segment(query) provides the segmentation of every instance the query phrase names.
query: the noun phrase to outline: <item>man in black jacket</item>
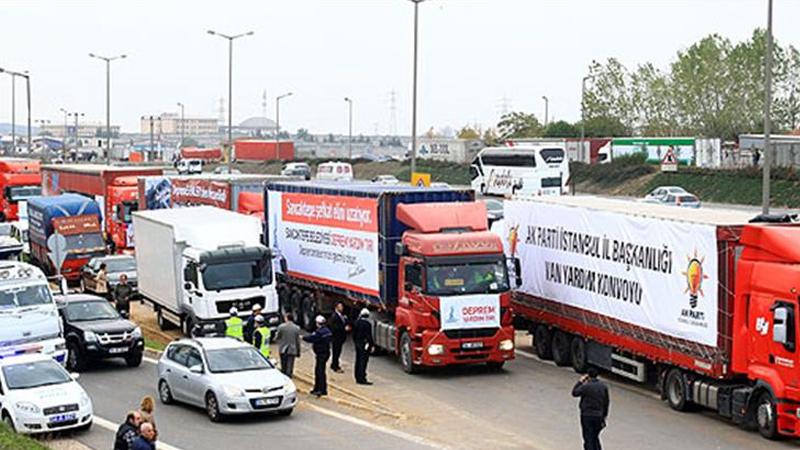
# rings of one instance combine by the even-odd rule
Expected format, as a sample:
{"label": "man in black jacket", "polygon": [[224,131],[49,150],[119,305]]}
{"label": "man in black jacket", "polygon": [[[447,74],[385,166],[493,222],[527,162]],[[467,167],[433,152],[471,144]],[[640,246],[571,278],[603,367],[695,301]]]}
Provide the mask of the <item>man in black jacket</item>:
{"label": "man in black jacket", "polygon": [[244,341],[251,344],[253,343],[253,336],[255,328],[255,320],[256,316],[260,315],[262,310],[261,305],[256,303],[252,307],[252,311],[251,315],[247,319],[243,327],[243,333]]}
{"label": "man in black jacket", "polygon": [[327,361],[330,356],[331,332],[327,326],[325,318],[321,315],[316,317],[316,323],[317,329],[310,335],[304,336],[303,340],[312,344],[312,348],[315,354],[315,380],[313,389],[310,393],[318,397],[327,395],[327,386],[326,367]]}
{"label": "man in black jacket", "polygon": [[125,422],[121,424],[116,433],[113,449],[116,450],[132,450],[134,441],[137,439],[139,427],[142,421],[142,417],[138,411],[132,411],[127,414]]}
{"label": "man in black jacket", "polygon": [[607,387],[603,382],[598,379],[598,370],[592,367],[587,372],[576,384],[572,391],[572,397],[580,397],[580,403],[579,403],[582,432],[585,450],[601,450],[601,444],[599,438],[599,434],[606,425],[610,401]]}
{"label": "man in black jacket", "polygon": [[358,320],[355,323],[353,329],[353,337],[356,354],[356,358],[354,371],[356,383],[363,385],[371,385],[374,383],[367,381],[367,367],[370,354],[374,346],[374,342],[373,338],[371,325],[369,321],[369,310],[365,308],[361,310]]}
{"label": "man in black jacket", "polygon": [[332,353],[331,370],[338,373],[344,373],[340,366],[340,357],[343,345],[346,340],[346,335],[350,328],[348,317],[344,313],[344,306],[342,302],[337,302],[334,308],[334,312],[330,317],[328,321],[330,330],[332,334]]}

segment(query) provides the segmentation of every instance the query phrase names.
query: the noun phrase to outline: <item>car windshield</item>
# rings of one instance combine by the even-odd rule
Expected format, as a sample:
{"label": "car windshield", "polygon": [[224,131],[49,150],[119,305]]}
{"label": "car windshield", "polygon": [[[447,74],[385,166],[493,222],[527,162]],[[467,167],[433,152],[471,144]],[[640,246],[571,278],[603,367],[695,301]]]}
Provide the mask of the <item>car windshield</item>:
{"label": "car windshield", "polygon": [[10,223],[6,222],[4,223],[0,223],[0,236],[10,236],[12,232],[12,226]]}
{"label": "car windshield", "polygon": [[53,360],[47,360],[18,364],[10,365],[3,367],[3,373],[7,388],[11,390],[35,388],[50,385],[62,384],[72,381],[70,375],[57,363]]}
{"label": "car windshield", "polygon": [[131,257],[125,257],[123,258],[116,258],[103,260],[107,267],[107,271],[110,273],[129,272],[136,271],[136,263],[135,258]]}
{"label": "car windshield", "polygon": [[41,186],[35,185],[30,186],[13,186],[7,188],[7,197],[9,201],[16,202],[21,200],[25,200],[29,199],[33,197],[41,196]]}
{"label": "car windshield", "polygon": [[485,202],[487,209],[487,211],[495,213],[502,213],[503,211],[503,203],[499,201],[493,200],[486,200]]}
{"label": "car windshield", "polygon": [[70,302],[67,306],[65,311],[67,318],[71,322],[91,321],[100,320],[111,320],[118,319],[119,315],[115,309],[105,300],[95,300],[89,301]]}
{"label": "car windshield", "polygon": [[0,311],[23,307],[44,305],[53,303],[49,288],[45,285],[38,285],[34,286],[29,286],[7,289],[0,291]]}
{"label": "car windshield", "polygon": [[237,372],[242,371],[270,369],[274,367],[254,348],[250,347],[242,347],[233,349],[224,349],[210,350],[206,352],[208,367],[210,372],[215,373]]}
{"label": "car windshield", "polygon": [[268,285],[271,281],[271,266],[269,258],[263,258],[259,260],[236,261],[221,263],[207,264],[202,269],[203,282],[206,290],[220,290],[251,287]]}
{"label": "car windshield", "polygon": [[506,264],[501,260],[467,264],[431,265],[427,267],[427,286],[426,293],[434,295],[453,295],[487,293],[499,293],[509,290]]}

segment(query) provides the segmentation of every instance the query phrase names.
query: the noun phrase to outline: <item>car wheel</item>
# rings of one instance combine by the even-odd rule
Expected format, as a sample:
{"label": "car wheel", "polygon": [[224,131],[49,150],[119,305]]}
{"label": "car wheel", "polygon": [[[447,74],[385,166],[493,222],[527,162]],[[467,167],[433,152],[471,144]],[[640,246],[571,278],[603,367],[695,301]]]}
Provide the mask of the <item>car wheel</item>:
{"label": "car wheel", "polygon": [[159,382],[159,397],[160,401],[164,404],[169,404],[173,403],[174,399],[172,395],[171,390],[165,379]]}
{"label": "car wheel", "polygon": [[417,367],[414,363],[413,358],[412,342],[410,336],[407,332],[403,332],[401,338],[400,355],[401,363],[405,372],[409,374],[413,374],[417,372]]}
{"label": "car wheel", "polygon": [[293,408],[291,408],[289,409],[283,410],[278,412],[278,415],[281,416],[287,417],[291,415],[293,412]]}
{"label": "car wheel", "polygon": [[128,355],[125,359],[126,363],[128,367],[138,367],[141,365],[143,358],[143,353],[141,352],[135,352],[135,353]]}
{"label": "car wheel", "polygon": [[5,425],[12,431],[16,431],[12,418],[10,416],[7,412],[3,412],[2,420]]}
{"label": "car wheel", "polygon": [[665,381],[666,397],[668,403],[671,408],[677,411],[687,411],[689,407],[688,393],[688,389],[686,381],[681,370],[675,368],[670,370]]}
{"label": "car wheel", "polygon": [[552,354],[554,362],[559,366],[568,366],[571,362],[570,347],[571,341],[570,336],[566,333],[558,329],[555,333],[552,339]]}
{"label": "car wheel", "polygon": [[206,408],[206,412],[209,418],[213,422],[219,422],[222,420],[222,416],[220,412],[219,407],[218,401],[214,393],[210,392],[206,394],[205,402]]}
{"label": "car wheel", "polygon": [[66,365],[69,371],[78,372],[82,371],[84,369],[85,365],[84,359],[79,346],[74,341],[70,341],[67,345],[67,352],[68,352]]}
{"label": "car wheel", "polygon": [[541,360],[548,360],[552,359],[552,336],[550,330],[544,325],[538,325],[534,332],[534,342],[533,342],[536,354]]}
{"label": "car wheel", "polygon": [[775,402],[771,394],[765,391],[759,395],[756,407],[756,423],[760,434],[767,439],[775,439],[778,437],[777,428],[777,418]]}

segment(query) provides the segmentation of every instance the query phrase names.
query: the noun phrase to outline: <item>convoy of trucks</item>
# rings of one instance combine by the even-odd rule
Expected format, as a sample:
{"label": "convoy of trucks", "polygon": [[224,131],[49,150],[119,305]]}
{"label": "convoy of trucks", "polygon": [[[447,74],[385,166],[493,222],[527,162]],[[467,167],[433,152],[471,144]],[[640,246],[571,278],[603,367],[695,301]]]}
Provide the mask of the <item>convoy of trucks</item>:
{"label": "convoy of trucks", "polygon": [[215,206],[227,210],[238,211],[240,198],[242,193],[254,193],[263,194],[263,186],[266,181],[273,180],[290,180],[296,178],[292,177],[268,175],[229,174],[206,174],[202,175],[171,175],[140,177],[138,181],[138,210],[145,210],[201,205]]}
{"label": "convoy of trucks", "polygon": [[41,185],[40,162],[36,160],[19,158],[0,158],[0,221],[15,221],[26,217],[27,213],[26,203],[29,198],[41,195]]}
{"label": "convoy of trucks", "polygon": [[133,224],[139,232],[136,245],[138,288],[143,299],[152,304],[156,312],[158,325],[164,330],[173,325],[179,326],[185,335],[212,334],[224,331],[224,320],[228,318],[230,309],[235,306],[243,317],[250,313],[254,304],[263,306],[262,314],[271,329],[279,324],[278,303],[271,253],[261,242],[262,226],[260,219],[210,206],[194,207],[140,211],[133,213]]}
{"label": "convoy of trucks", "polygon": [[137,176],[162,175],[164,167],[146,166],[117,166],[93,164],[63,164],[61,165],[46,165],[42,167],[42,194],[49,196],[64,193],[74,193],[84,195],[98,202],[103,212],[103,229],[108,240],[113,241],[116,252],[133,251],[135,231],[131,227],[131,213],[138,208]]}
{"label": "convoy of trucks", "polygon": [[372,308],[373,333],[378,347],[399,355],[405,372],[414,372],[421,366],[443,366],[455,364],[486,363],[497,369],[514,357],[514,337],[508,280],[502,245],[499,236],[488,231],[485,204],[474,201],[474,191],[363,183],[309,182],[272,182],[267,184],[265,214],[268,244],[280,257],[279,289],[285,310],[293,311],[304,327],[311,328],[316,314],[330,312],[336,302],[341,301],[352,307]]}

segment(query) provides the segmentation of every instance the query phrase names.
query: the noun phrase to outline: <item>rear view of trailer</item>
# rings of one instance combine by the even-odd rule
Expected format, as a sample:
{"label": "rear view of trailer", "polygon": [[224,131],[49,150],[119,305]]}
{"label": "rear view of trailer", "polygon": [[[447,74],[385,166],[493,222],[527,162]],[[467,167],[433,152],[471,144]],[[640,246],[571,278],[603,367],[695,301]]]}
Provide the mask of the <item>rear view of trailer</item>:
{"label": "rear view of trailer", "polygon": [[[577,365],[593,364],[643,382],[647,371],[639,359],[679,366],[714,377],[724,377],[730,373],[734,275],[737,244],[741,228],[750,214],[708,210],[693,210],[589,197],[567,197],[506,201],[504,235],[511,271],[518,279],[513,301],[516,314],[530,324],[538,345],[550,344],[557,363]],[[582,361],[574,361],[576,353]]]}

